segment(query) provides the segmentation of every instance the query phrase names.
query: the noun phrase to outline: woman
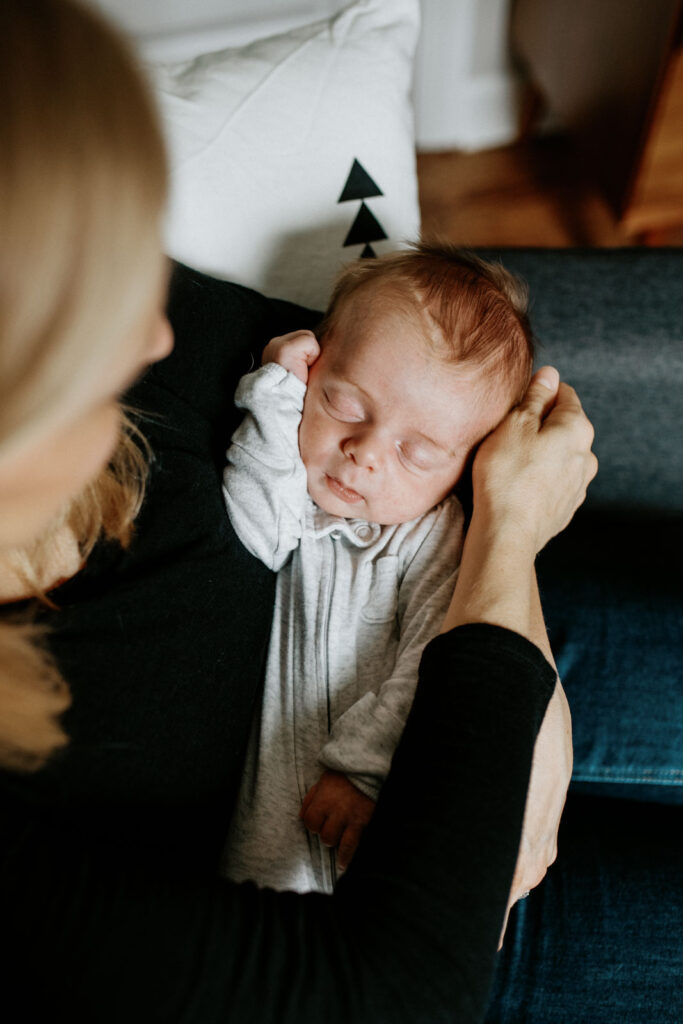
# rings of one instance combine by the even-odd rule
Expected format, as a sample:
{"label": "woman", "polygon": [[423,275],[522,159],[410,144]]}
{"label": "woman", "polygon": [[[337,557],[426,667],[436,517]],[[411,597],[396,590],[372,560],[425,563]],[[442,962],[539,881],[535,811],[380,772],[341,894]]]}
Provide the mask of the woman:
{"label": "woman", "polygon": [[[118,399],[144,367],[170,353],[172,333],[162,313],[166,272],[158,247],[165,174],[162,144],[148,95],[124,47],[97,19],[66,0],[6,0],[0,11],[2,106],[0,113],[0,583],[4,608],[0,622],[1,904],[5,933],[13,937],[4,984],[5,1004],[21,996],[23,1009],[92,1020],[474,1021],[482,1018],[505,907],[539,880],[554,855],[556,827],[568,779],[568,740],[559,759],[546,753],[566,731],[565,703],[550,665],[533,572],[534,555],[571,517],[596,469],[588,423],[572,390],[549,368],[536,377],[521,408],[482,447],[473,467],[474,513],[445,633],[426,650],[416,702],[371,826],[334,896],[277,894],[217,879],[216,868],[236,787],[267,643],[273,595],[273,577],[241,549],[223,512],[219,467],[236,418],[225,397],[266,339],[301,325],[302,311],[180,268],[174,276],[169,307],[177,348],[126,394],[147,440],[123,417]],[[535,738],[542,722],[524,827],[524,854],[512,884]]]}

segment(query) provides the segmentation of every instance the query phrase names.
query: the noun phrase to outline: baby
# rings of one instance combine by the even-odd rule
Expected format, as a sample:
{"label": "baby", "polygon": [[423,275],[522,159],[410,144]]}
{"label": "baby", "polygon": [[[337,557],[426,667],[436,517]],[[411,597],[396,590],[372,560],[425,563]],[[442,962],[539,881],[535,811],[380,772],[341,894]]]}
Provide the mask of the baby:
{"label": "baby", "polygon": [[342,274],[317,335],[301,330],[269,341],[259,369],[241,379],[235,399],[246,416],[231,440],[223,490],[232,524],[246,547],[279,575],[261,710],[254,719],[243,782],[225,850],[223,870],[229,877],[279,889],[329,891],[352,856],[373,810],[412,702],[422,650],[439,629],[453,593],[462,542],[463,511],[452,491],[476,446],[521,398],[531,374],[532,346],[524,287],[500,266],[488,264],[452,248],[419,245],[409,250],[353,265]]}

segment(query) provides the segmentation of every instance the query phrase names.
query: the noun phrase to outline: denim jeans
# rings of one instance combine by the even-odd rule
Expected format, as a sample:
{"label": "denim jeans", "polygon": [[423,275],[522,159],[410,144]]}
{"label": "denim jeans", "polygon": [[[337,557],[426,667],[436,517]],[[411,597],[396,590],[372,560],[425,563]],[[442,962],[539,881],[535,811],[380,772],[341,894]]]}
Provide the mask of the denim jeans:
{"label": "denim jeans", "polygon": [[680,840],[674,833],[675,821],[682,817],[678,808],[570,793],[560,833],[559,856],[543,883],[513,909],[498,964],[486,1024],[678,1024],[683,1018],[683,863]]}
{"label": "denim jeans", "polygon": [[486,1024],[676,1024],[683,1020],[683,847],[681,840],[683,789],[683,618],[681,518],[636,519],[591,511],[584,514],[538,558],[539,581],[549,634],[572,711],[575,755],[574,778],[560,832],[558,858],[543,883],[513,910],[498,964]]}
{"label": "denim jeans", "polygon": [[683,519],[679,516],[642,517],[586,509],[538,558],[539,585],[551,644],[572,712],[574,743],[574,783],[589,792],[683,804],[683,536]]}

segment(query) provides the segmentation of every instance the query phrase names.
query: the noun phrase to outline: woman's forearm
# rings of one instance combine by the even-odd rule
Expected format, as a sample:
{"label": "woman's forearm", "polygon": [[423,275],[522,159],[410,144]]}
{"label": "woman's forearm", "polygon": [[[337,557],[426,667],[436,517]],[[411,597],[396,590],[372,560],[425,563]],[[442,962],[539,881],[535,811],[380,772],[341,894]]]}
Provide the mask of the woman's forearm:
{"label": "woman's forearm", "polygon": [[[442,627],[442,633],[466,623],[485,622],[513,630],[536,643],[546,655],[547,643],[544,627],[539,631],[539,618],[542,625],[534,568],[534,544],[512,523],[499,524],[494,517],[475,510],[465,541],[456,588]],[[543,633],[544,641],[539,637],[539,632]]]}
{"label": "woman's forearm", "polygon": [[497,525],[494,517],[475,511],[466,537],[455,591],[441,630],[442,634],[455,626],[481,621],[511,629],[536,644],[550,663],[556,668],[547,633],[542,609],[534,563],[535,557],[534,545],[514,523]]}
{"label": "woman's forearm", "polygon": [[[523,636],[537,646],[551,665],[555,666],[544,621],[534,566],[535,547],[518,524],[509,522],[498,525],[495,515],[480,507],[479,517],[475,511],[466,537],[458,580],[451,604],[443,624],[442,632],[467,623],[482,622],[505,627]],[[513,903],[541,881],[557,853],[557,833],[572,769],[571,715],[561,683],[556,679],[556,686],[536,743],[519,855],[509,897],[508,912]]]}
{"label": "woman's forearm", "polygon": [[527,637],[539,647],[546,658],[557,671],[557,667],[552,652],[543,614],[536,573],[533,567],[531,573],[531,595],[530,618],[530,631]]}

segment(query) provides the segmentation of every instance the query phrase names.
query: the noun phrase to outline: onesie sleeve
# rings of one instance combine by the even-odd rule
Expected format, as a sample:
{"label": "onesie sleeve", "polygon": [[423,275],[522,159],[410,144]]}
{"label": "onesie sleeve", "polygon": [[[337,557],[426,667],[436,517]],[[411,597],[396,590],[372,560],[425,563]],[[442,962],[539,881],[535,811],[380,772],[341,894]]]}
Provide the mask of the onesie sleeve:
{"label": "onesie sleeve", "polygon": [[376,690],[365,694],[334,723],[328,740],[321,752],[320,761],[325,768],[343,772],[358,789],[375,801],[387,775],[412,702],[417,682],[420,659],[427,643],[438,634],[454,590],[463,542],[463,511],[458,500],[452,496],[422,519],[417,527],[419,541],[408,555],[403,568],[398,597],[399,646],[393,671],[386,680],[378,680]]}
{"label": "onesie sleeve", "polygon": [[300,541],[307,492],[306,471],[299,454],[298,433],[306,387],[296,376],[275,363],[268,363],[259,369],[242,377],[235,394],[235,405],[246,413],[232,437],[223,478],[223,494],[229,517],[237,535],[246,548],[272,570],[280,570]]}

